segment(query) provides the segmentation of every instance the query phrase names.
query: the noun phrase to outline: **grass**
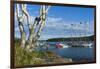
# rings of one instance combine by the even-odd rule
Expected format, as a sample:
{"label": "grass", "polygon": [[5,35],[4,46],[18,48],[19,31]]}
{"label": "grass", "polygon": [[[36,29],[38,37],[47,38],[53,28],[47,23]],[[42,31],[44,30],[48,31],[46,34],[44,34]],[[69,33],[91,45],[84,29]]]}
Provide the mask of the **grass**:
{"label": "grass", "polygon": [[44,56],[46,55],[44,54],[46,53],[37,51],[29,52],[24,49],[19,47],[19,44],[16,44],[15,47],[15,66],[19,66],[30,65],[35,64],[33,65],[38,64],[43,64],[45,61],[41,59],[43,55]]}
{"label": "grass", "polygon": [[[15,45],[15,66],[20,66],[31,65],[35,65],[48,64],[61,63],[65,62],[64,63],[66,62],[63,58],[62,58],[52,52],[48,51],[34,51],[30,52],[25,49],[24,49],[18,46],[20,45],[16,42]],[[67,60],[67,62],[67,63],[71,61]]]}

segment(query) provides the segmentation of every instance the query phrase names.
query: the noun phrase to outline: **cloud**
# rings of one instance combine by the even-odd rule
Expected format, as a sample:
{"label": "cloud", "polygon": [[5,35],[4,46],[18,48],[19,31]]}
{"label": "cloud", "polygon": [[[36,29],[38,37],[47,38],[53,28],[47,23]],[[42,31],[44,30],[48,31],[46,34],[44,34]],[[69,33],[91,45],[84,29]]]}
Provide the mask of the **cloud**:
{"label": "cloud", "polygon": [[[81,22],[71,21],[67,21],[60,17],[48,17],[44,28],[41,34],[41,38],[40,39],[52,38],[61,37],[71,37],[71,34],[73,34],[73,36],[80,36],[81,33],[81,36],[89,35],[93,35],[94,33],[94,22],[92,21],[90,21],[86,23],[85,22],[81,24],[79,23]],[[73,25],[74,26],[71,25],[72,23]]]}
{"label": "cloud", "polygon": [[[56,16],[54,17],[50,16],[52,17],[47,17],[45,26],[44,27],[42,33],[41,31],[41,35],[40,39],[56,38],[59,37],[70,37],[72,33],[74,37],[75,36],[80,36],[80,32],[83,36],[86,31],[87,35],[90,35],[94,33],[94,22],[92,21],[88,21],[86,26],[85,22],[84,24],[83,22],[81,25],[79,21],[68,21],[64,19],[66,18],[63,18],[59,16],[60,17]],[[33,12],[32,8],[33,9],[36,10],[34,8],[30,7],[29,10],[30,13],[31,11],[32,16],[31,14],[29,20],[30,18],[30,24],[33,24],[34,22],[34,20],[37,15],[35,15],[39,13],[36,11],[36,14],[34,10],[34,14],[32,14]],[[19,33],[18,22],[16,16],[16,11],[15,14],[15,35],[16,37],[20,37],[20,33],[19,35],[20,31]],[[29,34],[28,33],[27,23],[27,19],[25,16],[24,23],[23,21],[25,29],[27,33],[27,38]],[[74,26],[71,25],[72,23],[73,25]]]}
{"label": "cloud", "polygon": [[[84,32],[88,31],[87,32],[88,36],[89,34],[93,34],[94,30],[94,26],[93,28],[94,24],[93,21],[87,22],[87,26],[85,23],[81,24],[79,23],[81,22],[67,21],[60,17],[48,17],[46,21],[46,23],[44,27],[42,32],[41,33],[41,38],[40,39],[54,38],[59,37],[70,37],[72,33],[73,34],[75,34],[73,36],[79,36],[79,35],[81,32],[84,36]],[[20,37],[18,23],[16,16],[15,17],[15,35],[16,37]],[[35,16],[30,16],[30,23],[33,24],[34,22],[34,20]],[[29,28],[25,27],[25,29],[27,33],[27,38],[29,34],[28,33],[28,29]],[[25,17],[24,24],[26,26],[27,26],[27,20]],[[74,26],[71,25],[72,23],[73,25]],[[77,32],[77,35],[76,34]]]}
{"label": "cloud", "polygon": [[[64,20],[62,19],[64,18],[59,18],[55,17],[57,18],[51,17],[50,16],[47,20],[45,27],[47,28],[51,28],[52,30],[52,28],[57,29],[63,29],[61,30],[66,29],[70,29],[79,30],[86,30],[87,29],[87,31],[93,31],[94,27],[94,25],[93,21],[92,21],[85,23],[80,24],[80,22],[70,21],[69,22]],[[72,23],[73,25],[74,26],[71,25]],[[85,28],[86,28],[86,29],[85,29]]]}

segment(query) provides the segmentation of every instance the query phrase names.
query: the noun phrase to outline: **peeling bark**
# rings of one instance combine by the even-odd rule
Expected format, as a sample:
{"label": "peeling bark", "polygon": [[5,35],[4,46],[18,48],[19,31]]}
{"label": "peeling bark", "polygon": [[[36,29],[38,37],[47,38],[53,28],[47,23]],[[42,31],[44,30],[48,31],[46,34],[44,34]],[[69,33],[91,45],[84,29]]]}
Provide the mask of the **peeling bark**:
{"label": "peeling bark", "polygon": [[40,24],[37,32],[33,34],[35,34],[35,36],[33,38],[33,44],[34,42],[36,46],[37,44],[37,42],[40,37],[41,31],[42,31],[44,26],[46,22],[46,15],[50,7],[51,6],[46,7],[48,8],[46,9],[45,5],[42,5],[40,9],[40,17],[39,15],[40,19]]}
{"label": "peeling bark", "polygon": [[24,18],[23,14],[22,17],[19,12],[19,5],[17,3],[16,10],[16,14],[17,12],[16,16],[17,14],[18,24],[21,36],[20,46],[23,48],[25,47],[26,39],[26,35],[23,24],[23,16]]}
{"label": "peeling bark", "polygon": [[[22,15],[20,15],[19,10],[19,5],[18,3],[16,8],[17,14],[18,24],[21,35],[21,45],[20,46],[24,48],[26,44],[26,48],[31,49],[29,48],[34,48],[37,44],[37,42],[40,36],[40,34],[46,22],[45,23],[46,17],[46,15],[50,7],[50,6],[46,9],[45,5],[42,5],[40,9],[40,15],[39,16],[35,18],[33,25],[30,23],[30,18],[29,14],[27,10],[27,5],[25,4],[21,4],[21,9]],[[27,25],[29,30],[29,34],[27,42],[27,46],[26,43],[26,36],[27,32],[26,34],[24,28],[24,23],[23,23],[25,19],[23,18],[26,17],[27,17]]]}
{"label": "peeling bark", "polygon": [[30,22],[29,18],[30,20],[29,12],[28,14],[26,7],[28,6],[26,4],[22,4],[22,11],[26,16],[27,18],[27,22],[29,30],[30,32],[31,27]]}

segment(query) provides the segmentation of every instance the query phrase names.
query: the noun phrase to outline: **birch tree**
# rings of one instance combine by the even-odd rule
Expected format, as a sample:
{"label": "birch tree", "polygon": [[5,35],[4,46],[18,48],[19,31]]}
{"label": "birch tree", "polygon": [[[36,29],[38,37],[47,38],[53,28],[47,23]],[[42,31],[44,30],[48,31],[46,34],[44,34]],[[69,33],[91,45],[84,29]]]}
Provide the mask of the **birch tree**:
{"label": "birch tree", "polygon": [[26,39],[26,34],[24,29],[23,22],[24,15],[23,12],[21,16],[20,14],[20,10],[19,5],[18,3],[16,6],[16,13],[18,22],[18,26],[20,31],[21,36],[20,45],[23,49],[25,47]]}
{"label": "birch tree", "polygon": [[[35,48],[36,46],[36,44],[38,40],[40,37],[40,35],[44,26],[46,22],[46,16],[50,7],[50,6],[47,7],[47,9],[45,5],[41,5],[40,9],[40,13],[39,16],[35,17],[35,19],[33,23],[31,23],[30,18],[30,16],[27,10],[27,5],[25,4],[20,4],[21,8],[20,8],[18,3],[16,8],[17,14],[17,16],[18,24],[21,36],[21,40],[20,43],[21,41],[20,46],[24,48],[25,48],[25,47],[29,49],[31,48]],[[27,20],[27,24],[29,32],[28,31],[29,35],[27,41],[26,39],[27,32],[25,32],[24,23],[23,23],[25,19],[26,16]],[[19,13],[22,12],[22,14]],[[37,32],[36,30],[37,28]],[[22,10],[19,10],[20,9]],[[27,42],[27,45],[26,43]]]}

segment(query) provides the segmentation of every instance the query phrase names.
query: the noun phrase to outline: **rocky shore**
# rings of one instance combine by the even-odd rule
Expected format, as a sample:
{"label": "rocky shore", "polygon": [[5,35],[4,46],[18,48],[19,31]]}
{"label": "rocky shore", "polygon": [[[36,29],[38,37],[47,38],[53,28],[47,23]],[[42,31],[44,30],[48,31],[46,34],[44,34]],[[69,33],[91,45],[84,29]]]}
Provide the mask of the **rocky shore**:
{"label": "rocky shore", "polygon": [[71,63],[74,61],[70,58],[64,58],[50,51],[35,51],[29,52],[24,49],[20,48],[21,47],[16,46],[15,51],[15,66],[19,66],[17,67],[21,66],[30,65],[35,65],[48,64],[58,64],[61,63],[59,64],[64,63]]}

